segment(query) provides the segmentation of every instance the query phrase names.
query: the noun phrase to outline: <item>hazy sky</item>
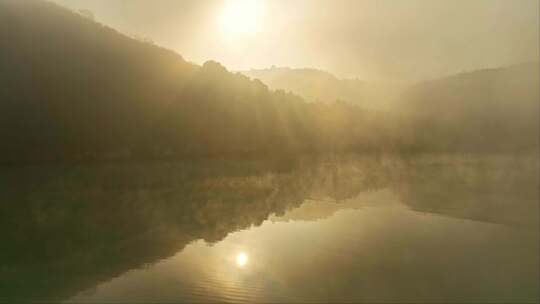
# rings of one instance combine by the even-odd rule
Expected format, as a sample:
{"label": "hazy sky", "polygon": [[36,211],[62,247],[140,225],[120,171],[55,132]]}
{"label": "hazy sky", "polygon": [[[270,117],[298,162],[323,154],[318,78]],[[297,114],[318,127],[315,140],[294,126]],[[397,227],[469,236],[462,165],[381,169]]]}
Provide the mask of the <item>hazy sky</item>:
{"label": "hazy sky", "polygon": [[175,50],[188,60],[199,64],[210,59],[219,61],[232,70],[281,66],[321,68],[342,76],[356,76],[363,79],[419,80],[474,69],[498,66],[539,59],[539,0],[151,0],[53,0],[74,9],[88,9],[94,12],[96,20],[124,32],[149,37],[158,44]]}

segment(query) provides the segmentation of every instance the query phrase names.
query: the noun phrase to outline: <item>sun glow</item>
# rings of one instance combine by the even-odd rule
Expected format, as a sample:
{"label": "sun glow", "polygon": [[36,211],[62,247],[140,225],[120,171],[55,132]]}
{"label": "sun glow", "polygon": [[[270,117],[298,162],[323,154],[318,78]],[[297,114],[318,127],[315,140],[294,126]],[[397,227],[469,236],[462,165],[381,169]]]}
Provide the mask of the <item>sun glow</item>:
{"label": "sun glow", "polygon": [[246,265],[248,261],[248,257],[246,253],[242,252],[240,252],[236,257],[236,262],[237,266],[242,267]]}
{"label": "sun glow", "polygon": [[221,14],[219,22],[220,29],[223,34],[228,37],[233,36],[240,36],[255,35],[261,30],[261,26],[264,9],[263,0],[228,0],[225,5]]}

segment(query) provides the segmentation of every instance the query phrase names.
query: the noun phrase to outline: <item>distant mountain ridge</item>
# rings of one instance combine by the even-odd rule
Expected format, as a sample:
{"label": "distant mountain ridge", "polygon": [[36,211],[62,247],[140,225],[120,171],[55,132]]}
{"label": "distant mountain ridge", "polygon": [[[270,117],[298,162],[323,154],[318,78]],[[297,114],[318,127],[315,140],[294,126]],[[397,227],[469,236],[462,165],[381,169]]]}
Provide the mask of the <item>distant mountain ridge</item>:
{"label": "distant mountain ridge", "polygon": [[405,86],[404,84],[389,83],[365,81],[355,78],[347,79],[341,79],[330,73],[325,71],[311,68],[304,68],[272,67],[267,69],[252,69],[248,71],[240,71],[245,75],[251,78],[259,79],[273,89],[279,89],[292,92],[301,96],[309,102],[320,101],[318,102],[332,103],[338,101],[342,101],[368,109],[385,110],[390,109]]}

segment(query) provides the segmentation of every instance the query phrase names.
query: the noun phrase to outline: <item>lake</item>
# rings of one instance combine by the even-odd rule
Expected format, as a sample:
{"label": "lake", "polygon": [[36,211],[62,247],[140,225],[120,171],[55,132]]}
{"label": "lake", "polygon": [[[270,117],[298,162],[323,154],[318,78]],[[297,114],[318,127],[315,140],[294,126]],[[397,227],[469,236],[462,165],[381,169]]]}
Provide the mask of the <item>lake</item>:
{"label": "lake", "polygon": [[427,155],[412,157],[343,155],[317,158],[250,160],[223,159],[134,163],[49,164],[2,167],[0,175],[0,236],[3,242],[0,254],[0,302],[62,301],[67,303],[224,302],[459,302],[539,302],[538,156],[508,155]]}

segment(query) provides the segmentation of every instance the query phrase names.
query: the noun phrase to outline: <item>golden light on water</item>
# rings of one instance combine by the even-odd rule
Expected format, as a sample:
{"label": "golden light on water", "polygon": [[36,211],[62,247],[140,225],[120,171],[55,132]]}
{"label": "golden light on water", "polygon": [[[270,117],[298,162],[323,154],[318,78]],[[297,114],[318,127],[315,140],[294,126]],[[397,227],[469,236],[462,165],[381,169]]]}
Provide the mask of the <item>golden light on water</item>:
{"label": "golden light on water", "polygon": [[244,36],[257,34],[261,29],[261,20],[263,16],[264,10],[263,0],[227,0],[220,17],[219,24],[222,34],[228,38],[238,38],[238,36]]}
{"label": "golden light on water", "polygon": [[246,265],[248,261],[248,256],[245,252],[241,252],[239,253],[238,253],[235,260],[238,267],[242,267]]}

